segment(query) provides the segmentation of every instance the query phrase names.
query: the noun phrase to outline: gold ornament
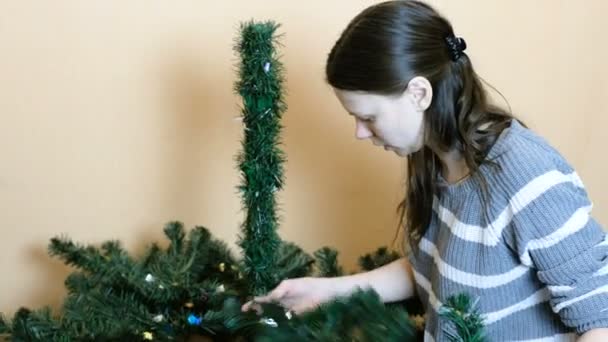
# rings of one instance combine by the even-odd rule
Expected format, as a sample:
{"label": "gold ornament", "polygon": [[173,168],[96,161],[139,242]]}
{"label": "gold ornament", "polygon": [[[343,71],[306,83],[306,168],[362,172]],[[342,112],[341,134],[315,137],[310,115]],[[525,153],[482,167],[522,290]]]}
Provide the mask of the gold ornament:
{"label": "gold ornament", "polygon": [[422,331],[424,330],[425,326],[425,315],[414,315],[413,317],[412,315],[412,320],[416,329]]}
{"label": "gold ornament", "polygon": [[225,270],[225,262],[224,264],[223,262],[219,264],[218,267],[220,271],[220,272],[224,272]]}
{"label": "gold ornament", "polygon": [[193,308],[194,306],[194,304],[190,302],[186,303],[183,305],[187,308]]}
{"label": "gold ornament", "polygon": [[153,334],[150,332],[144,332],[143,335],[143,339],[146,340],[153,340]]}

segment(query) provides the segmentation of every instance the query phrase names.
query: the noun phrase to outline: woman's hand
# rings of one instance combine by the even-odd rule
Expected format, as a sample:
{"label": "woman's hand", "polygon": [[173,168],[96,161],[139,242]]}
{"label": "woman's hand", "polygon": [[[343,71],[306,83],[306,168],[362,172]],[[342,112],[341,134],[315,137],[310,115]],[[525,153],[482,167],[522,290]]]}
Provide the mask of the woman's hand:
{"label": "woman's hand", "polygon": [[330,300],[338,295],[335,284],[338,278],[323,278],[306,277],[284,280],[273,290],[264,296],[256,297],[242,306],[242,311],[247,311],[252,309],[259,313],[261,312],[261,308],[257,303],[277,303],[289,310],[297,314],[311,310],[315,308],[319,305]]}

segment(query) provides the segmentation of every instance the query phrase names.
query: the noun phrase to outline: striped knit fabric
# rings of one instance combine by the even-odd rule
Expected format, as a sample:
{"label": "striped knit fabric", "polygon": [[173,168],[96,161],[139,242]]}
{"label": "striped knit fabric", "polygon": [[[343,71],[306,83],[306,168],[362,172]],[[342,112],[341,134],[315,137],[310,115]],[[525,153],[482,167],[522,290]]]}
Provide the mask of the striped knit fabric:
{"label": "striped knit fabric", "polygon": [[484,166],[479,171],[487,180],[489,195],[487,211],[480,201],[481,193],[477,177],[471,177],[455,185],[443,184],[440,192],[435,199],[432,220],[416,251],[409,254],[409,259],[414,269],[417,293],[426,305],[426,324],[425,341],[445,341],[445,330],[453,328],[452,324],[437,315],[437,311],[449,296],[466,292],[476,303],[485,320],[485,330],[489,341],[572,341],[579,334],[596,327],[608,327],[608,238],[598,223],[590,217],[591,205],[581,180],[561,155],[544,140],[514,120],[510,127],[503,132],[487,156],[501,167]]}

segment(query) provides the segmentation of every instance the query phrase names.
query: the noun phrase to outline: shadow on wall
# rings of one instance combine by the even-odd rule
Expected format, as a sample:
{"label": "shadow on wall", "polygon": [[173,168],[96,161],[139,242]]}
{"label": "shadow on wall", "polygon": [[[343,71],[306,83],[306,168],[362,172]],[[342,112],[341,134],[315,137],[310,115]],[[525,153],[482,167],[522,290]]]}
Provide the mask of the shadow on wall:
{"label": "shadow on wall", "polygon": [[[29,302],[33,305],[50,306],[53,310],[57,310],[62,304],[66,294],[65,289],[63,285],[66,278],[73,270],[57,258],[51,258],[48,254],[46,249],[42,249],[37,245],[32,245],[27,248],[27,258],[31,260],[32,270],[42,273],[41,279],[45,279],[44,282],[37,284],[29,284],[28,287],[32,290],[27,297]],[[28,306],[26,304],[21,305]]]}
{"label": "shadow on wall", "polygon": [[158,76],[157,100],[163,116],[160,137],[160,145],[164,147],[158,160],[162,176],[160,181],[161,193],[165,195],[159,204],[166,216],[160,226],[150,227],[140,230],[142,246],[136,246],[136,250],[141,251],[152,241],[167,242],[161,227],[168,221],[177,220],[183,222],[188,231],[196,225],[202,225],[208,228],[217,238],[233,240],[229,232],[237,232],[236,224],[226,227],[225,223],[239,213],[240,208],[236,190],[238,175],[234,158],[238,150],[241,124],[234,119],[238,114],[238,108],[234,100],[232,79],[225,76],[234,72],[217,66],[217,60],[209,60],[204,51],[226,49],[226,47],[206,46],[204,50],[192,48],[197,42],[192,42],[192,46],[168,49],[170,53],[161,60],[154,71]]}
{"label": "shadow on wall", "polygon": [[[165,198],[165,207],[170,208],[176,219],[185,222],[190,222],[201,217],[206,220],[211,216],[213,203],[210,199],[214,186],[214,178],[217,182],[216,167],[221,164],[220,158],[221,148],[218,148],[221,143],[221,117],[217,115],[222,105],[222,96],[218,92],[221,86],[209,69],[196,60],[198,56],[184,52],[175,55],[171,62],[166,65],[163,74],[162,89],[162,105],[166,106],[167,122],[165,129],[166,143],[172,146],[169,153],[165,153],[161,167],[165,170],[162,186],[170,187],[163,192],[171,195]],[[207,221],[197,222],[192,223],[206,225]]]}

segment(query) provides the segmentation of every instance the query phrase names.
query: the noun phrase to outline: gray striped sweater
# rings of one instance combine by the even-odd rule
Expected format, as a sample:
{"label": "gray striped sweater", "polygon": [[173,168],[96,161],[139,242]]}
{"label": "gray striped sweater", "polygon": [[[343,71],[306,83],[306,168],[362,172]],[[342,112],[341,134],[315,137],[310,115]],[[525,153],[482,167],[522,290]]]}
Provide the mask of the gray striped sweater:
{"label": "gray striped sweater", "polygon": [[514,120],[510,127],[503,132],[489,152],[488,158],[495,161],[501,168],[484,165],[480,170],[488,183],[489,199],[487,209],[480,202],[480,187],[476,177],[471,177],[455,185],[443,184],[434,201],[431,223],[420,242],[418,250],[409,253],[408,257],[413,267],[417,294],[425,305],[426,313],[425,341],[445,341],[445,330],[453,329],[450,323],[437,315],[437,311],[449,296],[466,292],[477,304],[477,308],[484,318],[486,335],[489,341],[572,341],[579,334],[596,327],[608,327],[608,238],[598,223],[590,217],[591,205],[581,180],[563,157],[544,140]]}

